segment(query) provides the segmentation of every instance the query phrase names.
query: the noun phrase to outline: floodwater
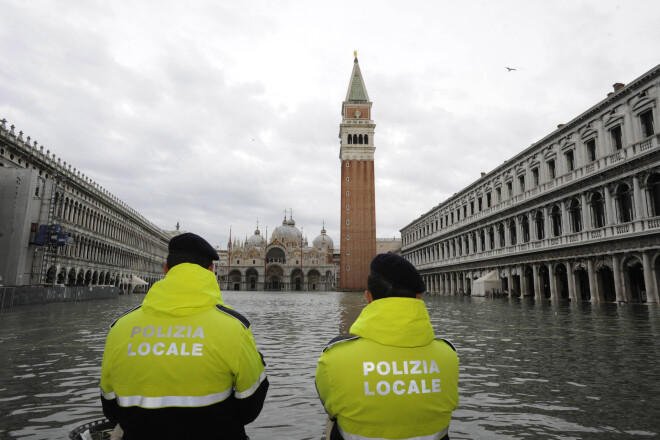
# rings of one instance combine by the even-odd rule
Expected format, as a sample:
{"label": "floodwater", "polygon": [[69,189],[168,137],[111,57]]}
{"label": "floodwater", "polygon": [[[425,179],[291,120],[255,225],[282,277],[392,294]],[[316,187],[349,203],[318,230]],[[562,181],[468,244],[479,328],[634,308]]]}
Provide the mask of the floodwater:
{"label": "floodwater", "polygon": [[[660,439],[660,307],[637,304],[536,303],[532,300],[475,298],[451,296],[424,296],[437,335],[453,341],[460,356],[460,403],[450,426],[451,439]],[[144,296],[132,295],[110,300],[17,307],[0,313],[0,439],[66,439],[71,428],[101,417],[98,385],[103,345],[108,326],[118,315],[140,303]],[[366,302],[362,294],[329,292],[300,293],[224,292],[224,301],[251,320],[255,339],[266,360],[271,385],[262,415],[246,428],[251,439],[322,439],[325,415],[316,394],[313,380],[316,362],[326,342],[339,333],[346,333]]]}

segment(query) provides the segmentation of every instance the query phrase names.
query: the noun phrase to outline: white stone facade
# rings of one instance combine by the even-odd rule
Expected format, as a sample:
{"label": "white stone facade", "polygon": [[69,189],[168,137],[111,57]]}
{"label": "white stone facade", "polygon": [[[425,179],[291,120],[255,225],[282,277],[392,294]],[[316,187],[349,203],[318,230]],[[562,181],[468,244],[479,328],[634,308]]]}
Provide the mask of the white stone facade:
{"label": "white stone facade", "polygon": [[[162,267],[167,254],[167,245],[170,235],[153,224],[101,186],[35,142],[31,144],[30,136],[24,139],[22,132],[16,133],[13,125],[8,127],[4,118],[0,123],[0,205],[0,275],[5,286],[56,284],[72,286],[117,286],[127,290],[132,288],[132,281],[138,277],[150,284],[164,277]],[[68,243],[61,246],[35,245],[36,229],[41,225],[60,225],[69,237]]]}
{"label": "white stone facade", "polygon": [[221,289],[226,290],[303,291],[326,291],[335,290],[337,286],[338,267],[333,261],[334,244],[324,227],[309,247],[307,239],[303,238],[302,231],[297,228],[293,219],[285,217],[281,226],[276,227],[268,241],[262,236],[258,226],[252,236],[243,240],[230,240],[227,251],[222,252],[220,260],[214,269],[217,275]]}
{"label": "white stone facade", "polygon": [[473,281],[492,272],[499,276],[502,285],[484,294],[503,294],[555,300],[658,303],[660,271],[660,159],[658,101],[660,97],[660,65],[626,86],[617,83],[605,99],[521,152],[401,229],[403,243],[402,254],[420,270],[431,293],[471,293]]}

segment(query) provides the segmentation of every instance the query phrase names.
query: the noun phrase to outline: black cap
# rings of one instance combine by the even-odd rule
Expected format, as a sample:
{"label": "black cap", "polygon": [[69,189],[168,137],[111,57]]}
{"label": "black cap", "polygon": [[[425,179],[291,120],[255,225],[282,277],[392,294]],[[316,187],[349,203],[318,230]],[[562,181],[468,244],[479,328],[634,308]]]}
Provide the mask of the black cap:
{"label": "black cap", "polygon": [[417,270],[409,261],[398,255],[391,253],[379,254],[372,260],[370,267],[371,274],[387,281],[392,284],[393,287],[408,290],[417,293],[422,293],[426,290],[426,286]]}
{"label": "black cap", "polygon": [[220,260],[216,250],[203,238],[193,233],[184,233],[174,237],[169,241],[168,248],[169,253],[174,254],[180,253],[195,254],[206,257],[212,260]]}

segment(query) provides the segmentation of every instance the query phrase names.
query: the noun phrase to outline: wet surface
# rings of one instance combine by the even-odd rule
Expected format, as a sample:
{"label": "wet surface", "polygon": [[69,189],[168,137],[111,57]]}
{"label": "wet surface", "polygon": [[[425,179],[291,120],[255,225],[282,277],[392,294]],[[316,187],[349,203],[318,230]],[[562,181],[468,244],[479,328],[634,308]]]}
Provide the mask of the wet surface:
{"label": "wet surface", "polygon": [[[452,340],[461,358],[460,403],[450,427],[451,439],[606,439],[660,438],[660,331],[660,309],[656,306],[576,303],[540,304],[530,301],[460,297],[425,296],[437,336]],[[4,311],[0,316],[0,438],[65,439],[72,428],[101,417],[98,385],[103,345],[109,324],[121,313],[140,303],[145,296],[133,295],[111,300],[20,307]],[[322,439],[325,416],[314,387],[314,372],[321,350],[331,338],[348,330],[366,302],[361,294],[326,292],[306,293],[225,292],[224,301],[246,316],[252,323],[254,336],[266,360],[271,387],[261,416],[247,428],[251,439]]]}

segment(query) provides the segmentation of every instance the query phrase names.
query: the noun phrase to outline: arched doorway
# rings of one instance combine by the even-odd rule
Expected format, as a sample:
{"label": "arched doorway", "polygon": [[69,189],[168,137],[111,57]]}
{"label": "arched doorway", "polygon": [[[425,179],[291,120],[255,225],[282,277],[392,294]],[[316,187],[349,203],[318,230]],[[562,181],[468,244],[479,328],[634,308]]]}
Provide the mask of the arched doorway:
{"label": "arched doorway", "polygon": [[544,298],[551,298],[550,281],[550,274],[548,266],[542,263],[539,267],[539,274],[541,286],[541,296]]}
{"label": "arched doorway", "polygon": [[312,290],[324,290],[321,286],[321,274],[317,270],[313,269],[308,272],[307,277],[307,290],[311,291]]}
{"label": "arched doorway", "polygon": [[74,268],[73,268],[69,270],[67,284],[70,285],[75,285],[76,283],[76,272]]}
{"label": "arched doorway", "polygon": [[524,275],[523,282],[525,283],[524,287],[522,291],[524,296],[528,296],[535,297],[535,286],[533,274],[533,270],[531,266],[526,266],[524,270]]}
{"label": "arched doorway", "polygon": [[246,277],[245,275],[246,281],[246,289],[252,291],[257,290],[258,282],[258,273],[255,268],[251,268],[246,271]]}
{"label": "arched doorway", "polygon": [[236,291],[241,290],[241,279],[242,277],[240,271],[236,270],[234,270],[229,273],[228,278],[228,287],[227,285],[228,290],[232,290]]}
{"label": "arched doorway", "polygon": [[266,283],[265,290],[272,291],[277,291],[282,290],[283,286],[283,271],[281,267],[276,265],[272,265],[267,268],[266,275]]}
{"label": "arched doorway", "polygon": [[576,295],[577,299],[584,301],[588,301],[591,299],[590,288],[588,273],[586,269],[583,265],[579,265],[574,268],[574,273],[576,284]]}
{"label": "arched doorway", "polygon": [[627,294],[629,295],[628,300],[639,303],[647,301],[645,282],[642,263],[638,259],[633,258],[624,265],[624,275],[626,278],[628,289]]}
{"label": "arched doorway", "polygon": [[296,269],[291,272],[290,280],[291,290],[300,291],[302,290],[304,279],[303,280],[303,275],[300,269]]}
{"label": "arched doorway", "polygon": [[562,299],[569,299],[568,279],[566,267],[563,263],[559,263],[555,268],[555,272],[557,291],[557,298]]}
{"label": "arched doorway", "polygon": [[599,290],[601,293],[602,300],[605,302],[616,302],[616,297],[614,279],[613,273],[611,268],[607,265],[602,265],[597,271],[597,281],[599,285]]}

